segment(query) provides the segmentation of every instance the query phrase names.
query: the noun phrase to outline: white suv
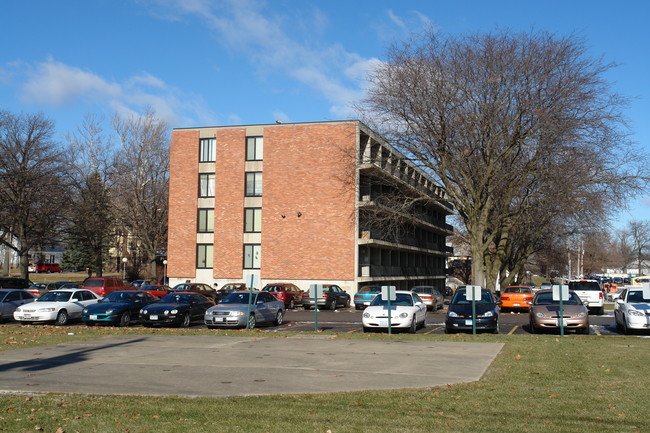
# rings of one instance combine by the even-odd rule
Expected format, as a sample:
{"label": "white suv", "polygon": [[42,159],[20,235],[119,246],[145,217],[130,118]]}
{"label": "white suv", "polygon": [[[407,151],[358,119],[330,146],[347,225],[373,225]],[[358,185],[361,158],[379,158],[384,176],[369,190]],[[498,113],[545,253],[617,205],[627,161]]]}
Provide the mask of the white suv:
{"label": "white suv", "polygon": [[569,281],[569,289],[575,292],[581,300],[583,302],[587,302],[589,310],[595,310],[598,315],[604,315],[604,294],[598,281],[594,280],[576,280],[574,281]]}

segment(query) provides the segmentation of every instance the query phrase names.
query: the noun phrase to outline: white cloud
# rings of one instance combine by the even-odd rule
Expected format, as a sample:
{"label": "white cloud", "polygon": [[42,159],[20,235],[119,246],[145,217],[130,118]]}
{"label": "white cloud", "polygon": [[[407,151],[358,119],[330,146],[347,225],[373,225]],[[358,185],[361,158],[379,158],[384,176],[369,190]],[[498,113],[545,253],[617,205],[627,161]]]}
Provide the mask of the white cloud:
{"label": "white cloud", "polygon": [[180,90],[168,86],[163,80],[146,72],[128,78],[121,82],[108,80],[93,72],[59,62],[51,58],[46,61],[33,66],[23,64],[17,65],[26,71],[23,75],[27,80],[18,84],[21,101],[26,104],[54,107],[77,104],[96,104],[108,106],[120,115],[133,115],[141,112],[147,107],[153,108],[159,118],[173,126],[195,122],[197,120],[214,122],[216,117],[208,108],[200,96],[183,94]]}
{"label": "white cloud", "polygon": [[386,12],[390,21],[403,31],[408,31],[408,28],[403,19],[399,17],[390,9],[389,8]]}

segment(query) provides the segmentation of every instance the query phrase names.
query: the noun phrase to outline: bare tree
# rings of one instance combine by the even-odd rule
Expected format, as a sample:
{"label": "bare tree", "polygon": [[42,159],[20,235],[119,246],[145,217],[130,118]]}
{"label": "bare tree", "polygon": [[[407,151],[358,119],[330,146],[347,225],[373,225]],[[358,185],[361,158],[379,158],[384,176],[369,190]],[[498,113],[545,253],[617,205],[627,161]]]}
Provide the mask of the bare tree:
{"label": "bare tree", "polygon": [[636,260],[639,275],[642,275],[642,262],[650,256],[650,222],[646,221],[632,221],[628,223],[627,233],[632,257]]}
{"label": "bare tree", "polygon": [[[431,31],[389,49],[387,61],[374,72],[364,108],[371,124],[415,162],[437,177],[445,188],[450,201],[456,208],[468,234],[474,283],[492,285],[504,262],[510,260],[514,251],[519,251],[516,267],[527,259],[557,219],[554,212],[561,212],[564,220],[580,221],[583,204],[589,203],[618,203],[624,192],[643,185],[642,168],[644,157],[629,146],[621,111],[626,101],[612,92],[603,75],[615,65],[588,57],[586,44],[574,37],[560,37],[546,33],[511,34],[505,31],[446,39]],[[524,243],[517,241],[526,225],[534,230]],[[549,206],[551,213],[530,218],[532,211],[546,213]]]}
{"label": "bare tree", "polygon": [[[61,217],[68,202],[67,195],[66,168],[64,154],[53,138],[55,130],[54,123],[42,114],[15,114],[4,111],[0,113],[0,232],[13,235],[8,237],[0,237],[0,242],[17,252],[20,259],[20,272],[23,279],[28,277],[29,251],[35,247],[53,244],[61,226]],[[13,237],[17,242],[11,242]]]}
{"label": "bare tree", "polygon": [[116,197],[116,209],[119,221],[127,229],[132,242],[132,255],[138,252],[137,259],[150,266],[146,275],[156,276],[156,254],[166,248],[169,168],[169,129],[166,123],[157,118],[151,108],[141,115],[124,118],[117,115],[113,119],[113,128],[117,134],[119,147],[119,158],[116,159],[117,175],[115,179],[115,189],[120,192]]}

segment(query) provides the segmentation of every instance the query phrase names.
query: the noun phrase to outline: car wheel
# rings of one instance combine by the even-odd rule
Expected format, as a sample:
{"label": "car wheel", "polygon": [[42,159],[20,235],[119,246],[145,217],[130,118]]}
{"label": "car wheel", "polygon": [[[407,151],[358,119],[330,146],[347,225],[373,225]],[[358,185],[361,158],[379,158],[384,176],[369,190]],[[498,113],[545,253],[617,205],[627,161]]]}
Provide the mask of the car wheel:
{"label": "car wheel", "polygon": [[529,325],[529,331],[531,334],[535,334],[536,332],[535,326],[534,326],[532,322],[530,322]]}
{"label": "car wheel", "polygon": [[67,324],[69,320],[69,318],[68,314],[66,310],[61,310],[58,314],[56,318],[55,323],[57,326],[63,326]]}
{"label": "car wheel", "polygon": [[587,335],[589,335],[590,331],[590,328],[588,324],[582,331],[582,334]]}
{"label": "car wheel", "polygon": [[337,299],[333,298],[330,304],[330,305],[329,309],[331,310],[335,310],[336,308],[336,300]]}
{"label": "car wheel", "polygon": [[248,326],[249,324],[249,329],[251,329],[255,328],[256,322],[255,314],[253,312],[249,317]]}
{"label": "car wheel", "polygon": [[122,315],[119,322],[119,327],[125,327],[129,326],[130,322],[130,313],[127,311],[122,314]]}
{"label": "car wheel", "polygon": [[190,314],[189,312],[183,316],[183,319],[181,324],[180,327],[185,328],[189,327],[191,320]]}
{"label": "car wheel", "polygon": [[349,308],[350,306],[350,300],[348,297],[345,303],[344,308]]}
{"label": "car wheel", "polygon": [[417,332],[417,325],[415,315],[414,315],[412,319],[412,321],[408,331],[409,333],[414,334]]}
{"label": "car wheel", "polygon": [[625,335],[631,334],[630,333],[630,331],[627,325],[626,319],[627,318],[623,317],[622,324],[622,330]]}
{"label": "car wheel", "polygon": [[282,310],[278,310],[274,323],[275,326],[278,326],[282,324],[283,322],[283,314]]}
{"label": "car wheel", "polygon": [[421,323],[421,327],[422,329],[426,328],[426,314],[425,314]]}
{"label": "car wheel", "polygon": [[360,310],[363,308],[359,305],[355,305],[355,310]]}

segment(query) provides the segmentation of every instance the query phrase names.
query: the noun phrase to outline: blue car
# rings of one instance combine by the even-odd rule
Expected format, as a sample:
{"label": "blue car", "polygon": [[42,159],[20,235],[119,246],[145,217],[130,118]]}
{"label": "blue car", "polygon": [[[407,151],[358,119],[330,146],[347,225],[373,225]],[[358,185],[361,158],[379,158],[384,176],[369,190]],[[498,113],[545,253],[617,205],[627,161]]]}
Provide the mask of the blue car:
{"label": "blue car", "polygon": [[[446,333],[455,333],[461,331],[472,331],[473,327],[472,306],[472,301],[466,300],[466,287],[460,286],[453,297],[448,309],[445,323]],[[476,317],[475,329],[494,333],[498,333],[498,327],[499,307],[496,299],[490,290],[485,289],[481,289],[481,299],[474,302]]]}
{"label": "blue car", "polygon": [[145,306],[158,300],[159,299],[146,292],[129,290],[112,292],[95,304],[87,306],[82,313],[82,319],[86,325],[92,326],[98,323],[112,324],[116,324],[121,327],[128,326],[133,319],[138,319],[140,310]]}
{"label": "blue car", "polygon": [[360,310],[366,308],[381,291],[381,286],[365,286],[360,288],[354,296],[354,305],[356,310]]}

